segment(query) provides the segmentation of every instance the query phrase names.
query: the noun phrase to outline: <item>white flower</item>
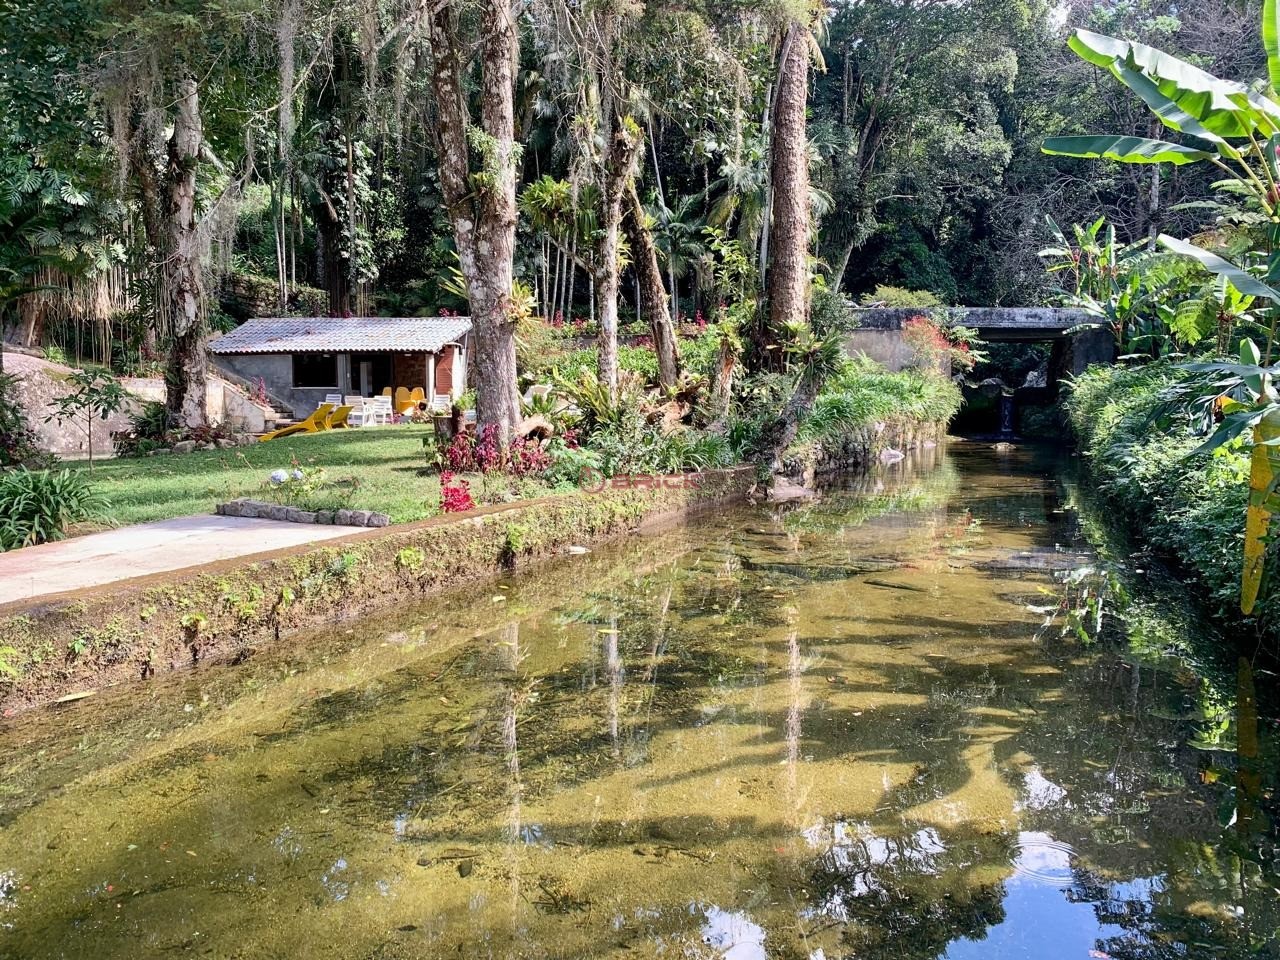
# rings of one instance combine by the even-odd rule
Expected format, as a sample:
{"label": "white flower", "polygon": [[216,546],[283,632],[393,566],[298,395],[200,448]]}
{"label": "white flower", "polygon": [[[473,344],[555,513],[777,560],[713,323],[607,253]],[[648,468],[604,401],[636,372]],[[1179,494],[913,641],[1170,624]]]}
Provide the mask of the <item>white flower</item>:
{"label": "white flower", "polygon": [[288,477],[286,471],[282,470],[274,470],[269,477],[271,483],[274,485],[278,485],[284,483]]}
{"label": "white flower", "polygon": [[304,473],[299,469],[294,469],[291,474],[292,478],[296,481],[300,481],[304,479]]}

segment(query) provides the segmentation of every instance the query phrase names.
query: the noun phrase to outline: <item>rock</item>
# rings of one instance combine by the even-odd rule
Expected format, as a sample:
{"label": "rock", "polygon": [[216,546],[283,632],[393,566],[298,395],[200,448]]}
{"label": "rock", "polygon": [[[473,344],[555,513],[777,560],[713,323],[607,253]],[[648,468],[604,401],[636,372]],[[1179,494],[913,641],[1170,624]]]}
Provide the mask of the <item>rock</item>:
{"label": "rock", "polygon": [[215,506],[215,515],[228,515],[227,512],[228,504],[219,504]]}
{"label": "rock", "polygon": [[348,526],[355,525],[352,516],[352,511],[347,509],[340,509],[334,513],[334,523],[337,525],[344,525]]}
{"label": "rock", "polygon": [[258,506],[254,502],[249,501],[239,503],[238,508],[239,512],[234,515],[246,518],[255,518],[259,517]]}
{"label": "rock", "polygon": [[333,525],[335,522],[335,511],[316,511],[316,518],[315,523],[323,525]]}
{"label": "rock", "polygon": [[1040,547],[1019,551],[1013,551],[1001,556],[975,563],[977,569],[998,573],[1040,572],[1047,573],[1072,571],[1090,566],[1096,562],[1096,557],[1091,552],[1075,550],[1060,550],[1050,547]]}
{"label": "rock", "polygon": [[211,442],[199,444],[198,449],[202,451],[209,451],[216,450],[217,448],[216,444]]}
{"label": "rock", "polygon": [[1014,450],[1016,448],[1014,444],[1007,442],[1000,442],[995,444],[993,448],[998,452],[1006,453]]}
{"label": "rock", "polygon": [[358,526],[369,526],[369,520],[371,515],[371,511],[361,510],[350,510],[351,518],[351,524]]}
{"label": "rock", "polygon": [[891,448],[887,448],[880,453],[879,458],[881,462],[886,464],[899,462],[905,458],[905,454],[898,450]]}
{"label": "rock", "polygon": [[222,449],[231,449],[239,445],[235,440],[227,438],[221,438],[215,441],[217,448]]}
{"label": "rock", "polygon": [[390,525],[390,518],[388,515],[376,512],[370,512],[367,524],[368,527],[380,528]]}
{"label": "rock", "polygon": [[179,454],[184,454],[192,452],[196,450],[197,446],[196,442],[191,440],[185,440],[174,443],[172,447],[173,452]]}
{"label": "rock", "polygon": [[775,503],[812,500],[816,497],[815,491],[778,476],[768,490],[768,500]]}
{"label": "rock", "polygon": [[257,442],[257,438],[251,433],[237,433],[234,437],[235,444],[238,446],[246,446]]}
{"label": "rock", "polygon": [[288,521],[288,515],[290,508],[283,505],[273,504],[266,507],[265,511],[259,509],[259,516],[268,519],[276,521]]}
{"label": "rock", "polygon": [[565,548],[566,554],[573,555],[584,555],[590,553],[589,549],[583,546],[577,545],[571,545]]}
{"label": "rock", "polygon": [[305,511],[298,508],[290,507],[286,509],[285,518],[288,522],[297,523],[316,523],[316,514],[313,512]]}

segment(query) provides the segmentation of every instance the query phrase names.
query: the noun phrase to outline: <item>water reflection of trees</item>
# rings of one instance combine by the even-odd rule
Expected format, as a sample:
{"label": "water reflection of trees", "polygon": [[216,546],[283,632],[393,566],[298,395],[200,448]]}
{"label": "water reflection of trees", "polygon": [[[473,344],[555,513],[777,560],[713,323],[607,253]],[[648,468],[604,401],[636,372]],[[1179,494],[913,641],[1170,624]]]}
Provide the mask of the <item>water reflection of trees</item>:
{"label": "water reflection of trees", "polygon": [[837,822],[810,830],[806,836],[821,850],[808,877],[814,905],[802,912],[811,937],[821,938],[824,931],[836,930],[841,954],[871,960],[935,960],[955,939],[984,939],[988,928],[1004,921],[1004,884],[998,880],[974,881],[973,871],[1013,862],[1017,841],[1008,834],[985,835],[971,832],[942,832],[932,827],[897,836],[878,836],[868,825]]}

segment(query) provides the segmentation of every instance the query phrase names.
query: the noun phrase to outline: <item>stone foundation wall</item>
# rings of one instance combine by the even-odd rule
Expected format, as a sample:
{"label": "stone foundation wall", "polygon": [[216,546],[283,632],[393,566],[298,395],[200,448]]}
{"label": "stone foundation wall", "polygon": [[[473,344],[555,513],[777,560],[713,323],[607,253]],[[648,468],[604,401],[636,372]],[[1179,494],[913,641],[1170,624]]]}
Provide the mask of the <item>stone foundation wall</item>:
{"label": "stone foundation wall", "polygon": [[947,427],[946,423],[903,420],[882,422],[849,433],[837,443],[814,443],[795,450],[784,463],[785,474],[790,478],[807,482],[816,475],[866,467],[876,462],[889,452],[902,453],[938,444],[946,438]]}

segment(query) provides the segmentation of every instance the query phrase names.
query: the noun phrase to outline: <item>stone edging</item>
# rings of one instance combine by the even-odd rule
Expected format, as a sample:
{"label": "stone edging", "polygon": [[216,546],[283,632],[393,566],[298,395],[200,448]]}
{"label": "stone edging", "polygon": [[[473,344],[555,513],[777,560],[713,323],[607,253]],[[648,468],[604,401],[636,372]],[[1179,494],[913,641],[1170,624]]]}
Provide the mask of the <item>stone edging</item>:
{"label": "stone edging", "polygon": [[69,695],[179,670],[201,662],[231,659],[297,630],[391,607],[449,587],[480,581],[567,551],[570,546],[594,543],[716,504],[743,498],[755,481],[755,470],[746,467],[702,474],[699,482],[574,492],[377,529],[360,530],[336,539],[0,606],[0,648],[14,648],[7,661],[19,671],[17,677],[0,677],[0,714],[7,715]]}
{"label": "stone edging", "polygon": [[377,528],[389,527],[390,516],[375,511],[346,509],[309,511],[283,504],[275,504],[249,498],[241,498],[216,506],[215,513],[224,516],[246,518],[256,518],[297,523]]}

